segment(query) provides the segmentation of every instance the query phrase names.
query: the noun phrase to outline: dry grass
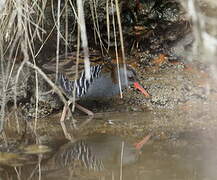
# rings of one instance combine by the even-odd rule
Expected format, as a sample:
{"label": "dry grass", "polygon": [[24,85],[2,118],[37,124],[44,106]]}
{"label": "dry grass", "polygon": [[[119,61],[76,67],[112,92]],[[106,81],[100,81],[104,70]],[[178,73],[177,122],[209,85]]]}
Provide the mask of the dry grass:
{"label": "dry grass", "polygon": [[[1,65],[2,91],[1,112],[1,116],[0,131],[3,130],[5,114],[5,104],[7,103],[6,94],[11,78],[12,73],[18,56],[22,55],[23,62],[20,65],[20,67],[17,73],[16,82],[14,88],[14,103],[16,107],[17,88],[16,84],[19,78],[20,72],[26,62],[32,59],[35,64],[35,56],[34,43],[36,39],[42,40],[42,35],[44,31],[42,27],[43,12],[47,1],[43,1],[40,5],[37,1],[28,2],[27,4],[25,0],[17,0],[15,1],[11,0],[5,1],[4,6],[1,11],[0,28],[1,37],[0,41],[1,51]],[[37,78],[37,72],[36,75]]]}

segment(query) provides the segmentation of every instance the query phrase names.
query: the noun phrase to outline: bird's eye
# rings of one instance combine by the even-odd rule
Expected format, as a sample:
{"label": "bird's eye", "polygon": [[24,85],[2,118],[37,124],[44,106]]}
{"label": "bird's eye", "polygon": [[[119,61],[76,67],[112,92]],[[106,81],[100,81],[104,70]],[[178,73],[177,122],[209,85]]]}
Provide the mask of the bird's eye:
{"label": "bird's eye", "polygon": [[128,80],[133,81],[134,79],[134,77],[133,76],[129,76],[128,79]]}

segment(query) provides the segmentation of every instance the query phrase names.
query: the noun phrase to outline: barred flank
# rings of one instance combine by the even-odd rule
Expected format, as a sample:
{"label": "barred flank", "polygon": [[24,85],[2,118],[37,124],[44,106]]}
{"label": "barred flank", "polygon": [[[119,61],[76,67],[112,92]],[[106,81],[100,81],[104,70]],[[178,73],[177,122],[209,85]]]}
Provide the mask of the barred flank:
{"label": "barred flank", "polygon": [[102,69],[103,65],[95,65],[90,67],[90,76],[91,74],[90,80],[87,80],[85,77],[85,73],[83,70],[78,80],[72,81],[68,80],[66,76],[65,77],[62,73],[60,74],[59,75],[59,80],[61,88],[63,89],[66,94],[71,95],[75,86],[76,90],[76,97],[81,97],[86,94],[87,91],[90,86],[90,84],[92,84],[94,79],[98,78]]}

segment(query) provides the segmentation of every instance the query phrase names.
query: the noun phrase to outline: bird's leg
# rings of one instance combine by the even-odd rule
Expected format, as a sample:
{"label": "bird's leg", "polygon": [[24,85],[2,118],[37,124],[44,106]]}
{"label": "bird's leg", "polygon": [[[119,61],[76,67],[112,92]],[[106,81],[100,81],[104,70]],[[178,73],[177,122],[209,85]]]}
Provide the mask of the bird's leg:
{"label": "bird's leg", "polygon": [[65,123],[65,118],[68,111],[69,101],[66,101],[68,102],[64,104],[64,106],[60,120],[60,123],[64,134],[66,139],[70,139],[68,140],[72,139],[71,135],[68,133]]}
{"label": "bird's leg", "polygon": [[[68,100],[67,103],[68,104],[65,104],[63,109],[60,121],[63,122],[65,119],[67,113],[69,109],[68,109],[70,104],[72,103],[72,100]],[[83,112],[90,116],[92,116],[95,114],[93,112],[82,106],[76,103],[75,102],[75,107],[82,111]]]}
{"label": "bird's leg", "polygon": [[94,116],[94,113],[86,108],[76,103],[75,102],[75,107],[82,111],[88,115],[90,116]]}
{"label": "bird's leg", "polygon": [[68,107],[72,104],[73,100],[74,99],[70,99],[66,102],[68,103],[65,103],[62,113],[60,121],[64,121],[69,110],[69,112],[71,117],[72,117],[72,111],[75,111],[71,109]]}
{"label": "bird's leg", "polygon": [[63,122],[65,119],[66,115],[68,111],[69,106],[72,102],[69,100],[68,99],[67,103],[64,104],[64,106],[60,120],[60,122]]}
{"label": "bird's leg", "polygon": [[82,128],[83,127],[90,122],[93,118],[93,116],[89,116],[85,121],[80,124],[79,128]]}

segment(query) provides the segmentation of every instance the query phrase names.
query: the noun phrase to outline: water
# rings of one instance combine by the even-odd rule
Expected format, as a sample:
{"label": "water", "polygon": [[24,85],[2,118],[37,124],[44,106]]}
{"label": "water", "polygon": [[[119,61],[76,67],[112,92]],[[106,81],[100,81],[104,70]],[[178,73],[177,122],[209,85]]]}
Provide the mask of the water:
{"label": "water", "polygon": [[[124,180],[137,179],[166,180],[170,179],[183,180],[201,180],[216,179],[217,158],[217,149],[216,140],[217,134],[214,128],[210,123],[214,116],[207,116],[206,110],[200,115],[198,121],[192,120],[193,125],[188,129],[191,120],[190,115],[186,117],[186,113],[179,111],[179,113],[172,111],[159,110],[140,113],[113,113],[97,114],[94,119],[78,130],[74,130],[70,127],[71,121],[66,122],[67,131],[76,138],[71,141],[65,139],[58,122],[59,118],[48,119],[50,128],[53,128],[53,133],[47,126],[46,131],[38,131],[38,135],[37,139],[41,145],[36,145],[36,139],[28,137],[21,142],[9,140],[9,148],[3,148],[3,143],[1,143],[0,164],[1,164],[0,173],[2,179],[103,179],[120,179],[121,176]],[[152,135],[140,150],[135,149],[135,143],[139,142],[146,135]],[[207,126],[195,125],[203,119],[207,121]],[[85,119],[79,119],[77,125]],[[121,166],[121,156],[123,158]],[[214,119],[212,123],[216,124]]]}

